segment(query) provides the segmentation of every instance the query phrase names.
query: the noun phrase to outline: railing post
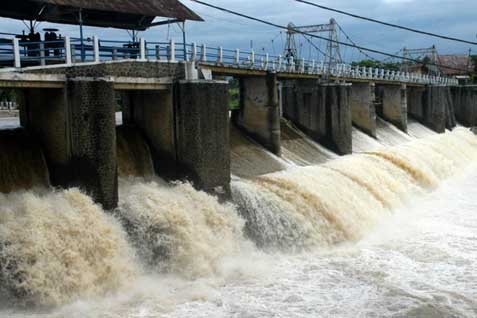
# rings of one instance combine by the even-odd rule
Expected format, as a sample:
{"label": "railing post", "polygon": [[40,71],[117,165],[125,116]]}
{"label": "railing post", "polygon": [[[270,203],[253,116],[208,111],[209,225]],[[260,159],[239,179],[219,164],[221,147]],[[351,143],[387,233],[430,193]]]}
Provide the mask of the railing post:
{"label": "railing post", "polygon": [[202,62],[207,62],[207,48],[205,44],[203,44],[202,47]]}
{"label": "railing post", "polygon": [[72,54],[71,41],[69,36],[65,36],[64,38],[65,52],[65,64],[67,65],[71,65],[72,63]]}
{"label": "railing post", "polygon": [[315,70],[316,63],[314,59],[312,61],[312,66],[310,72],[310,74],[312,74],[316,71]]}
{"label": "railing post", "polygon": [[42,40],[40,43],[40,64],[41,66],[45,66],[46,65],[45,54],[45,44]]}
{"label": "railing post", "polygon": [[251,65],[254,66],[255,64],[255,53],[253,49],[252,48],[251,55]]}
{"label": "railing post", "polygon": [[279,55],[278,60],[278,71],[281,71],[282,69],[282,55]]}
{"label": "railing post", "polygon": [[17,68],[21,68],[21,64],[20,49],[19,40],[18,38],[14,38],[13,41],[13,45],[14,63],[14,67]]}
{"label": "railing post", "polygon": [[156,45],[155,48],[155,55],[157,60],[161,60],[161,58],[160,45]]}
{"label": "railing post", "polygon": [[223,48],[221,47],[218,48],[218,53],[217,62],[218,64],[222,64],[223,62]]}
{"label": "railing post", "polygon": [[303,58],[302,57],[300,69],[301,73],[304,73],[305,71],[305,59]]}
{"label": "railing post", "polygon": [[146,60],[146,43],[144,38],[140,38],[140,60]]}
{"label": "railing post", "polygon": [[169,60],[170,62],[174,62],[175,60],[175,42],[174,40],[170,40],[169,47]]}
{"label": "railing post", "polygon": [[112,51],[112,58],[113,62],[115,60],[117,60],[117,48],[113,48]]}
{"label": "railing post", "polygon": [[192,43],[191,61],[194,62],[197,60],[197,47],[196,43]]}
{"label": "railing post", "polygon": [[269,65],[269,55],[270,54],[266,53],[265,58],[265,62],[264,69],[267,70]]}
{"label": "railing post", "polygon": [[98,63],[100,62],[99,45],[99,41],[97,37],[98,36],[93,36],[93,44],[94,58],[94,62]]}

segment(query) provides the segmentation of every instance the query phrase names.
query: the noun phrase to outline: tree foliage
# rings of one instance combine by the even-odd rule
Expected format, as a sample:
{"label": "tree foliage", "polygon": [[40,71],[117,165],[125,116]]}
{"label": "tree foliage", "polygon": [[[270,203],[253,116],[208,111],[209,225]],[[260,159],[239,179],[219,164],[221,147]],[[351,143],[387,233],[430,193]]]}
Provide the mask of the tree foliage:
{"label": "tree foliage", "polygon": [[391,63],[378,61],[367,59],[361,61],[352,63],[352,66],[357,67],[355,66],[366,67],[377,68],[389,70],[394,71],[399,71],[401,67],[401,63]]}

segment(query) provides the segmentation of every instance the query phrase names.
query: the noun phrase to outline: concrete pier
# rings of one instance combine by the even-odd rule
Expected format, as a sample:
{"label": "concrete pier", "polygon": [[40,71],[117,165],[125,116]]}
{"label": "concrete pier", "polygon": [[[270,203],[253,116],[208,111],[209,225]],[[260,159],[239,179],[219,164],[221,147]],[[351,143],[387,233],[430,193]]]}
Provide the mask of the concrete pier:
{"label": "concrete pier", "polygon": [[462,86],[452,87],[452,96],[454,104],[456,119],[463,125],[467,127],[472,127],[477,126],[477,85],[469,85],[467,86]]}
{"label": "concrete pier", "polygon": [[351,85],[339,84],[320,84],[316,81],[302,80],[289,81],[283,85],[283,108],[284,116],[290,120],[314,140],[324,145],[342,155],[352,153],[352,117],[350,101]]}
{"label": "concrete pier", "polygon": [[220,195],[229,193],[230,181],[230,153],[227,82],[209,81],[203,81],[180,81],[175,86],[164,90],[132,91],[123,91],[123,117],[124,123],[137,126],[142,132],[151,148],[155,169],[159,175],[171,180],[182,179],[190,179],[197,188],[210,192],[215,192]]}
{"label": "concrete pier", "polygon": [[404,132],[407,132],[407,115],[408,111],[407,98],[407,90],[406,85],[377,85],[376,90],[378,96],[381,103],[381,113],[379,115],[397,127]]}
{"label": "concrete pier", "polygon": [[409,114],[428,127],[439,133],[444,133],[446,129],[450,129],[454,128],[456,124],[452,97],[449,86],[428,86],[424,87],[408,87],[408,108]]}
{"label": "concrete pier", "polygon": [[352,121],[354,125],[355,125],[364,132],[373,137],[376,138],[376,119],[375,96],[375,87],[374,83],[361,83],[357,82],[352,84],[350,96],[350,100],[352,113]]}
{"label": "concrete pier", "polygon": [[445,132],[446,128],[451,129],[455,126],[455,120],[451,95],[449,87],[445,86],[428,86],[424,95],[424,123],[430,128],[436,132],[441,133]]}
{"label": "concrete pier", "polygon": [[278,95],[279,86],[278,86],[276,74],[270,72],[264,77],[244,77],[240,79],[240,109],[233,112],[232,120],[238,127],[244,131],[251,137],[270,151],[279,156],[281,155],[280,118],[279,100]]}
{"label": "concrete pier", "polygon": [[65,187],[79,187],[92,196],[95,201],[102,204],[105,209],[111,209],[116,207],[118,198],[116,153],[115,114],[116,101],[112,83],[105,80],[85,80],[69,79],[64,89],[24,89],[20,103],[21,123],[32,135],[36,136],[42,145],[50,172],[51,185]]}

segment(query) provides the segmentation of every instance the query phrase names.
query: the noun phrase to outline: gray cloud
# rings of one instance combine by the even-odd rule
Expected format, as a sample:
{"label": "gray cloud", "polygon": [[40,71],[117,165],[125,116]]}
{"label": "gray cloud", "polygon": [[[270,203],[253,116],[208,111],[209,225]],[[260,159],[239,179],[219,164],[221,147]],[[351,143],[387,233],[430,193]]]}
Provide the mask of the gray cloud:
{"label": "gray cloud", "polygon": [[[470,46],[411,33],[390,28],[301,4],[291,0],[207,0],[211,3],[265,19],[284,25],[290,22],[301,25],[326,23],[331,17],[335,18],[354,41],[361,45],[392,53],[396,52],[403,47],[428,47],[435,44],[441,53],[467,53]],[[403,25],[471,40],[476,40],[477,22],[475,15],[477,4],[474,0],[364,0],[357,1],[347,0],[322,0],[320,4]],[[251,39],[256,50],[264,48],[271,53],[280,54],[283,48],[283,36],[279,30],[208,8],[187,0],[181,1],[199,14],[207,21],[203,23],[192,22],[188,23],[188,41],[232,48],[249,48]],[[177,26],[163,26],[146,31],[142,36],[151,41],[166,41],[169,37],[181,42],[181,34]],[[103,38],[114,38],[128,39],[126,31],[108,29],[86,28],[86,34],[90,36],[96,34]],[[26,28],[21,22],[8,19],[0,19],[0,27],[5,32],[19,32]],[[78,28],[74,26],[59,26],[64,33],[74,36],[78,36]],[[357,59],[363,57],[355,50],[347,49],[345,53],[351,58]],[[304,44],[302,53],[308,55],[310,51],[308,45]],[[472,48],[477,53],[477,45]],[[45,27],[51,24],[41,24]]]}

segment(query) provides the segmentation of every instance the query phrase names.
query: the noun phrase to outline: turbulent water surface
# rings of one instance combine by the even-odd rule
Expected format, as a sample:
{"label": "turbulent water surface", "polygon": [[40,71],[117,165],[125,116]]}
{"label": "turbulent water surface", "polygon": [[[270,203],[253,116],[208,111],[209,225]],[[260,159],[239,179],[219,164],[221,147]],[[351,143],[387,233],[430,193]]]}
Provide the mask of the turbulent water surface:
{"label": "turbulent water surface", "polygon": [[[382,121],[378,134],[394,146],[370,139],[355,130],[353,140],[362,153],[336,158],[291,129],[288,134],[288,161],[280,161],[253,144],[244,141],[239,132],[234,131],[232,156],[236,171],[242,171],[231,182],[235,203],[220,203],[216,198],[196,190],[188,183],[169,183],[157,178],[140,178],[152,169],[146,143],[131,148],[126,141],[135,139],[134,133],[122,128],[118,144],[120,201],[117,211],[105,212],[77,188],[65,191],[42,188],[0,195],[0,317],[311,317],[477,317],[477,273],[473,267],[477,259],[477,164],[477,138],[467,130],[460,128],[444,135],[435,135],[414,122],[406,136]],[[322,165],[302,167],[316,151],[324,155]],[[277,165],[273,169],[266,163],[251,172],[247,167],[258,157]],[[144,165],[131,165],[132,157]]]}

